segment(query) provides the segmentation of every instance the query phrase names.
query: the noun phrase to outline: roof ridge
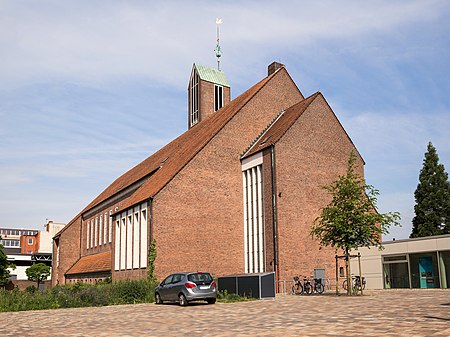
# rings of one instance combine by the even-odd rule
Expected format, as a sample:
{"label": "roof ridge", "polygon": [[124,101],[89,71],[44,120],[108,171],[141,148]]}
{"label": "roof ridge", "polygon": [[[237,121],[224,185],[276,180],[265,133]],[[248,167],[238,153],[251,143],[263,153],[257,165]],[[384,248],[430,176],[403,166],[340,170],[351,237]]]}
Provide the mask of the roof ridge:
{"label": "roof ridge", "polygon": [[[283,113],[279,113],[271,124],[263,130],[263,131],[247,149],[242,153],[240,158],[242,159],[249,155],[253,154],[268,147],[269,144],[275,144],[278,140],[282,138],[287,131],[303,113],[311,104],[321,93],[317,92],[298,102],[286,109]],[[275,135],[267,145],[265,141],[260,143],[260,149],[254,150],[255,145],[258,144],[262,137],[262,134],[269,132],[277,123],[281,118],[285,116],[289,119],[292,114],[294,115],[291,121],[283,128],[281,133]],[[300,105],[304,105],[305,106],[299,109],[303,110],[300,112],[296,111]],[[299,115],[295,117],[296,113]],[[270,136],[274,136],[273,134]]]}
{"label": "roof ridge", "polygon": [[285,111],[285,109],[284,109],[279,112],[276,115],[269,123],[257,136],[250,144],[242,153],[240,156],[240,159],[242,159],[245,155],[255,144],[258,140],[262,138],[262,137],[267,131],[281,116]]}

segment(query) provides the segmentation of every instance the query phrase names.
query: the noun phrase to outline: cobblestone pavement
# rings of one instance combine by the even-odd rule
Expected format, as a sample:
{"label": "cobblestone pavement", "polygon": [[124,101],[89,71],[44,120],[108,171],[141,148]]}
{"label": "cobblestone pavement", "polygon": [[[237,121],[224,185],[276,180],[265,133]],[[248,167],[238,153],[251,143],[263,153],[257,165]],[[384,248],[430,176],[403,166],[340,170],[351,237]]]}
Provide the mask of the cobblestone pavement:
{"label": "cobblestone pavement", "polygon": [[146,304],[115,306],[95,308],[81,308],[5,313],[0,313],[0,331],[2,336],[170,336],[327,336],[450,336],[450,290],[411,290],[389,290],[368,292],[365,296],[351,297],[328,294],[307,296],[279,296],[274,300],[267,300],[233,303],[219,303],[212,305],[200,303],[183,307],[173,304],[165,305]]}

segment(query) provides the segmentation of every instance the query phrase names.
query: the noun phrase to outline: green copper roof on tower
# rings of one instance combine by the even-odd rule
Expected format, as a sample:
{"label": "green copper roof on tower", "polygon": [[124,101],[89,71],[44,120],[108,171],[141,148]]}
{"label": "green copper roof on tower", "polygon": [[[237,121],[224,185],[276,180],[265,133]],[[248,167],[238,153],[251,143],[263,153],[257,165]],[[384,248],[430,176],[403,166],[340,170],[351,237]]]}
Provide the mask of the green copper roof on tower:
{"label": "green copper roof on tower", "polygon": [[220,85],[228,87],[230,87],[230,86],[224,72],[221,71],[216,69],[197,64],[195,64],[196,69],[199,75],[200,79],[206,81],[214,83]]}

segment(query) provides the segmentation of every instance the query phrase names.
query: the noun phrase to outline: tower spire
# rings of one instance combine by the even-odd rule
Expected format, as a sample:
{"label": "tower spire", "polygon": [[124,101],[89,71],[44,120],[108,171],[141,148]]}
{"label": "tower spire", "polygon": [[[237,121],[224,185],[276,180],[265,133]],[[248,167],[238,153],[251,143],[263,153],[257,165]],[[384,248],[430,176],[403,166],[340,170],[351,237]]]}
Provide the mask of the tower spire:
{"label": "tower spire", "polygon": [[220,70],[220,61],[221,53],[219,27],[222,23],[222,19],[220,18],[216,18],[217,36],[217,42],[215,50],[214,50],[216,55],[217,61],[218,70]]}

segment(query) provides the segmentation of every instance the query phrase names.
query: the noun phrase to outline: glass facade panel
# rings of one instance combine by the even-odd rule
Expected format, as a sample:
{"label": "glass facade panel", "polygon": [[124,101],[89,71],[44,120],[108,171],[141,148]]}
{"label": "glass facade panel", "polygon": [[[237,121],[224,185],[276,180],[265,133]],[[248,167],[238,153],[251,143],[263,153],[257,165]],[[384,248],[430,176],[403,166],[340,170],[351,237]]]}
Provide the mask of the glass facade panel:
{"label": "glass facade panel", "polygon": [[410,258],[411,278],[412,288],[440,288],[439,273],[437,257],[437,252],[432,253],[426,253],[410,254]]}
{"label": "glass facade panel", "polygon": [[391,263],[383,265],[384,275],[384,287],[387,288],[410,288],[409,279],[408,265],[406,261],[401,263]]}
{"label": "glass facade panel", "polygon": [[443,251],[439,253],[440,255],[439,263],[440,263],[441,284],[442,288],[449,288],[450,280],[450,251]]}

